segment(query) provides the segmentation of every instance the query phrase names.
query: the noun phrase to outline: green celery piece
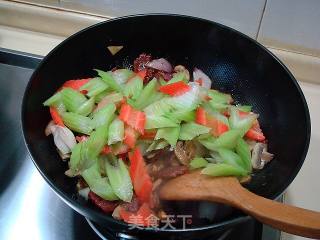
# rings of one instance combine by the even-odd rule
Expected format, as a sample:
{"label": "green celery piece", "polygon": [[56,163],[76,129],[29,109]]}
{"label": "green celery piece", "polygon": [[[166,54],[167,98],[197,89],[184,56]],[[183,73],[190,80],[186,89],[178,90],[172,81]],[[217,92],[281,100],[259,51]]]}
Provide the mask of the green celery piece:
{"label": "green celery piece", "polygon": [[167,83],[161,76],[159,80],[158,80],[161,86],[163,86],[167,84]]}
{"label": "green celery piece", "polygon": [[124,123],[120,120],[117,118],[115,118],[112,122],[109,127],[108,138],[108,145],[114,144],[114,143],[122,141],[124,137]]}
{"label": "green celery piece", "polygon": [[251,127],[254,121],[257,119],[258,115],[256,114],[249,114],[246,116],[242,118],[239,116],[239,112],[237,108],[235,107],[231,107],[230,110],[230,114],[229,121],[231,129],[237,129],[241,131],[241,136],[245,136],[244,135]]}
{"label": "green celery piece", "polygon": [[119,199],[115,194],[107,178],[106,177],[102,177],[99,170],[100,167],[99,167],[98,163],[97,163],[93,165],[88,169],[84,171],[83,170],[82,176],[86,182],[89,186],[91,191],[92,191],[99,196],[104,199],[110,201],[118,200]]}
{"label": "green celery piece", "polygon": [[135,105],[137,109],[143,109],[151,103],[152,97],[156,92],[157,85],[157,81],[155,78],[149,82],[143,89],[138,99],[136,100]]}
{"label": "green celery piece", "polygon": [[77,91],[70,88],[64,88],[64,89],[59,92],[61,92],[62,100],[67,110],[71,112],[77,112],[78,108],[87,101],[87,99],[84,95]]}
{"label": "green celery piece", "polygon": [[94,112],[92,117],[93,127],[96,128],[103,125],[109,125],[113,119],[114,118],[114,114],[116,110],[116,107],[114,103],[109,103],[109,104],[100,109],[96,112]]}
{"label": "green celery piece", "polygon": [[208,96],[214,101],[218,103],[226,103],[228,104],[232,102],[233,100],[230,94],[226,94],[218,91],[216,90],[210,89],[208,92]]}
{"label": "green celery piece", "polygon": [[62,118],[65,125],[72,130],[76,132],[85,134],[89,135],[92,131],[93,129],[93,125],[92,120],[88,117],[83,116],[75,113],[70,112],[66,112],[62,114]]}
{"label": "green celery piece", "polygon": [[175,109],[177,110],[190,111],[195,110],[201,102],[200,93],[201,89],[198,85],[194,84],[190,84],[191,88],[189,91],[179,96],[171,97],[167,100],[169,105]]}
{"label": "green celery piece", "polygon": [[61,93],[59,92],[57,92],[44,102],[43,103],[44,106],[57,106],[55,105],[59,103],[60,101],[61,103]]}
{"label": "green celery piece", "polygon": [[102,71],[103,70],[94,69],[96,70],[98,74],[105,83],[112,89],[118,92],[122,92],[122,88],[121,87],[114,78],[112,74],[113,73]]}
{"label": "green celery piece", "polygon": [[197,138],[200,143],[205,147],[210,150],[214,150],[216,149],[214,143],[216,140],[216,138],[212,136],[208,137],[207,136],[205,133],[204,136],[201,136],[201,135]]}
{"label": "green celery piece", "polygon": [[179,73],[175,73],[171,79],[166,83],[166,85],[181,81],[187,82],[186,81],[186,77],[184,72],[177,72]]}
{"label": "green celery piece", "polygon": [[90,136],[83,144],[81,152],[81,157],[83,161],[82,165],[84,169],[86,169],[92,166],[93,163],[97,161],[97,158],[105,145],[107,144],[108,130],[108,126],[107,124],[97,128],[96,130],[92,132]]}
{"label": "green celery piece", "polygon": [[221,112],[225,111],[230,105],[225,103],[218,102],[213,99],[209,101],[209,104],[212,109],[216,111]]}
{"label": "green celery piece", "polygon": [[110,90],[111,89],[108,89],[100,93],[95,96],[95,102],[98,103],[104,98],[111,93]]}
{"label": "green celery piece", "polygon": [[219,148],[227,148],[231,149],[235,148],[241,133],[239,130],[234,129],[223,133],[216,139],[208,141],[206,140],[200,140],[200,144],[201,143],[207,148],[214,151],[218,149]]}
{"label": "green celery piece", "polygon": [[189,122],[189,123],[182,124],[181,127],[179,138],[181,140],[191,140],[196,137],[203,134],[209,133],[211,129],[205,126],[197,124],[193,122]]}
{"label": "green celery piece", "polygon": [[124,96],[129,97],[134,100],[138,99],[143,89],[143,79],[142,79],[138,76],[136,76],[131,79],[125,84],[123,92],[124,92]]}
{"label": "green celery piece", "polygon": [[216,177],[221,176],[244,176],[248,175],[246,171],[241,168],[231,165],[222,163],[215,164],[211,163],[210,163],[201,171],[201,175],[202,174],[208,175]]}
{"label": "green celery piece", "polygon": [[95,105],[95,101],[93,96],[92,98],[91,98],[81,105],[76,112],[77,113],[84,116],[88,116],[92,111]]}
{"label": "green celery piece", "polygon": [[145,129],[166,128],[164,127],[178,127],[179,125],[175,122],[174,121],[167,118],[163,116],[147,116],[146,119]]}
{"label": "green celery piece", "polygon": [[252,106],[248,105],[236,105],[236,108],[239,110],[243,112],[251,112],[252,108]]}
{"label": "green celery piece", "polygon": [[77,173],[81,172],[82,169],[81,164],[81,152],[83,144],[83,142],[80,142],[73,147],[69,163],[70,170],[72,171],[74,175],[77,175]]}
{"label": "green celery piece", "polygon": [[174,147],[176,144],[179,136],[180,130],[180,126],[177,127],[163,128],[158,129],[158,130],[154,139],[157,140],[161,139],[165,139],[170,145]]}
{"label": "green celery piece", "polygon": [[197,140],[208,140],[209,138],[210,141],[214,141],[215,139],[212,135],[211,133],[206,133],[208,134],[203,134],[197,137]]}
{"label": "green celery piece", "polygon": [[223,162],[222,163],[228,164],[233,166],[241,168],[245,171],[244,165],[242,161],[240,156],[231,150],[223,148],[219,148],[218,151],[219,155],[220,155]]}
{"label": "green celery piece", "polygon": [[130,70],[125,68],[126,69],[118,69],[114,71],[111,72],[114,79],[119,85],[122,85],[126,83],[134,74],[134,72]]}
{"label": "green celery piece", "polygon": [[179,121],[191,122],[195,120],[195,111],[189,111],[177,110],[179,111],[175,111],[165,114],[165,116],[178,122]]}
{"label": "green celery piece", "polygon": [[246,141],[241,138],[238,141],[236,148],[236,152],[241,158],[245,169],[250,173],[252,170],[251,159],[251,155],[250,151],[249,146],[246,142]]}
{"label": "green celery piece", "polygon": [[170,112],[175,112],[173,107],[172,106],[168,104],[169,99],[168,96],[157,101],[155,101],[149,105],[145,108],[143,110],[147,116],[159,116],[163,115],[170,114]]}
{"label": "green celery piece", "polygon": [[95,78],[94,78],[89,81],[79,89],[82,90],[86,90],[87,92],[87,94],[85,94],[89,97],[92,97],[97,95],[107,90],[108,88],[108,86],[101,78],[97,77]]}
{"label": "green celery piece", "polygon": [[195,157],[197,158],[192,159],[189,164],[189,168],[192,170],[200,168],[203,168],[207,166],[208,165],[208,161],[203,158],[199,157]]}
{"label": "green celery piece", "polygon": [[66,108],[61,99],[60,101],[55,104],[55,106],[59,114],[62,115],[65,111],[66,113]]}
{"label": "green celery piece", "polygon": [[147,148],[146,152],[150,152],[150,151],[162,149],[170,145],[169,144],[166,140],[156,140],[158,141],[153,141],[151,145]]}
{"label": "green celery piece", "polygon": [[115,104],[123,100],[123,95],[120,93],[114,92],[112,92],[108,94],[104,97],[103,97],[99,103],[101,102],[101,104],[104,103],[113,103]]}
{"label": "green celery piece", "polygon": [[105,166],[108,178],[109,178],[110,184],[115,194],[122,200],[126,202],[131,202],[131,201],[133,194],[133,188],[130,176],[127,167],[121,159],[119,159],[113,162],[115,162],[112,166],[107,159],[105,162]]}

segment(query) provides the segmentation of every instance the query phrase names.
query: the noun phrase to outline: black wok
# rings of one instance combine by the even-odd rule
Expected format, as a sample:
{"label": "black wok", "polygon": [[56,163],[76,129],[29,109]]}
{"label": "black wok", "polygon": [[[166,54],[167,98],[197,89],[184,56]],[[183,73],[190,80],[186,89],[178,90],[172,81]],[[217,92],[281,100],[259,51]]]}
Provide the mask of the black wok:
{"label": "black wok", "polygon": [[[94,68],[107,70],[116,67],[128,67],[141,52],[151,53],[155,57],[164,57],[174,64],[182,64],[189,68],[198,67],[208,74],[213,80],[213,88],[232,93],[237,102],[252,105],[255,112],[260,114],[260,122],[269,142],[269,150],[276,155],[275,159],[262,170],[255,174],[247,187],[254,193],[270,199],[275,199],[286,189],[296,176],[303,163],[308,149],[310,134],[310,121],[308,109],[303,93],[291,73],[276,57],[260,44],[235,30],[213,22],[193,17],[163,14],[154,14],[125,17],[111,20],[90,27],[68,38],[47,55],[31,77],[24,96],[22,112],[22,122],[25,141],[35,165],[51,187],[64,201],[81,214],[98,223],[116,230],[155,238],[155,230],[128,230],[128,225],[104,214],[92,206],[78,200],[75,186],[76,180],[63,175],[68,165],[60,160],[52,139],[44,136],[44,130],[50,118],[48,111],[41,103],[51,95],[67,80],[94,76]],[[214,232],[221,231],[241,222],[245,221],[249,218],[236,210],[222,218],[217,218],[212,221],[201,221],[185,230],[158,230],[156,236],[162,236],[166,239],[199,237]],[[125,47],[113,57],[106,48],[110,45],[122,45]],[[174,209],[194,209],[195,203],[173,203]],[[224,206],[218,206],[223,211],[228,212]]]}

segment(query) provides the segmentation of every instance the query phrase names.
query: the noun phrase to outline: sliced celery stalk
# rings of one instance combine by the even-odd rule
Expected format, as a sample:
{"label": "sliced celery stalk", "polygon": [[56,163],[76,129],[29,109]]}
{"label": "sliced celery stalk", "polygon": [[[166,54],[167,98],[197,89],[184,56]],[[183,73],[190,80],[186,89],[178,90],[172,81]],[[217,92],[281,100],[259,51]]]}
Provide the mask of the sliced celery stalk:
{"label": "sliced celery stalk", "polygon": [[152,103],[145,108],[144,107],[144,112],[145,112],[147,116],[159,116],[168,114],[171,112],[173,112],[174,108],[170,105],[168,103],[169,99],[170,98],[166,97]]}
{"label": "sliced celery stalk", "polygon": [[111,201],[117,200],[119,199],[115,194],[107,178],[100,175],[99,167],[98,163],[96,163],[88,169],[84,171],[83,170],[82,176],[86,182],[89,186],[91,191],[92,191],[103,199]]}
{"label": "sliced celery stalk", "polygon": [[83,116],[78,114],[69,112],[66,112],[62,114],[62,118],[65,125],[72,130],[77,132],[89,135],[91,133],[93,129],[93,125],[92,120],[88,117]]}
{"label": "sliced celery stalk", "polygon": [[177,82],[182,81],[186,82],[186,77],[184,72],[177,72],[179,73],[175,73],[171,79],[166,83],[167,84],[165,85],[170,84]]}
{"label": "sliced celery stalk", "polygon": [[121,92],[122,90],[121,85],[117,83],[112,74],[113,73],[107,72],[105,72],[101,70],[95,69],[96,70],[98,74],[105,83],[112,89],[118,92]]}
{"label": "sliced celery stalk", "polygon": [[218,91],[216,90],[210,89],[208,92],[208,96],[214,101],[218,103],[218,102],[220,103],[224,103],[228,104],[232,102],[233,100],[230,94],[226,94]]}
{"label": "sliced celery stalk", "polygon": [[221,176],[246,176],[247,174],[247,172],[241,168],[236,167],[228,164],[220,163],[216,164],[210,163],[200,172],[203,174],[212,176],[216,177]]}
{"label": "sliced celery stalk", "polygon": [[85,169],[86,169],[92,166],[92,165],[96,160],[103,148],[106,144],[107,143],[108,129],[109,125],[104,125],[99,127],[94,131],[92,132],[90,136],[83,144],[81,151],[81,157],[83,161],[82,165],[84,170]]}
{"label": "sliced celery stalk", "polygon": [[89,81],[79,89],[82,90],[86,90],[87,92],[86,96],[92,97],[97,95],[103,92],[108,89],[108,85],[100,78],[96,77],[98,78],[94,78]]}
{"label": "sliced celery stalk", "polygon": [[58,100],[58,102],[54,104],[59,114],[62,115],[65,111],[66,113],[66,108],[61,99],[59,102]]}
{"label": "sliced celery stalk", "polygon": [[150,152],[150,151],[162,149],[170,145],[169,144],[167,141],[163,140],[156,140],[158,141],[153,141],[151,145],[147,148],[146,152]]}
{"label": "sliced celery stalk", "polygon": [[100,93],[95,96],[95,102],[98,103],[104,98],[111,93],[110,90],[113,91],[110,89],[108,89]]}
{"label": "sliced celery stalk", "polygon": [[145,129],[166,128],[164,127],[176,127],[179,125],[175,122],[174,121],[162,116],[147,116],[146,118],[146,122]]}
{"label": "sliced celery stalk", "polygon": [[176,121],[180,121],[191,122],[195,120],[195,111],[189,111],[177,110],[179,111],[175,111],[165,114],[167,117]]}
{"label": "sliced celery stalk", "polygon": [[222,163],[228,164],[233,166],[241,168],[245,171],[243,163],[240,156],[234,152],[228,149],[220,148],[222,149],[218,149],[218,152],[221,157],[222,161],[223,161]]}
{"label": "sliced celery stalk", "polygon": [[138,76],[133,77],[135,78],[130,79],[130,81],[128,81],[124,87],[124,89],[123,91],[125,96],[128,97],[129,97],[134,100],[138,99],[142,91],[143,87],[143,80]]}
{"label": "sliced celery stalk", "polygon": [[181,127],[179,138],[181,140],[191,140],[196,137],[203,134],[209,133],[211,129],[202,125],[197,124],[193,122],[189,122],[189,123],[182,124]]}
{"label": "sliced celery stalk", "polygon": [[241,132],[237,130],[230,130],[220,135],[214,142],[212,151],[213,150],[220,148],[223,148],[234,149],[237,143],[239,138],[240,138]]}
{"label": "sliced celery stalk", "polygon": [[213,99],[209,101],[209,104],[212,109],[216,111],[221,112],[225,111],[230,105],[225,103],[218,102],[214,99]]}
{"label": "sliced celery stalk", "polygon": [[124,137],[124,123],[120,120],[117,118],[115,118],[112,122],[109,127],[108,138],[108,145],[114,144],[114,143],[122,141]]}
{"label": "sliced celery stalk", "polygon": [[116,111],[116,107],[115,104],[111,103],[110,103],[96,112],[94,112],[92,118],[93,116],[92,122],[94,128],[96,128],[103,125],[109,125],[112,120],[113,120],[115,111]]}
{"label": "sliced celery stalk", "polygon": [[128,69],[118,69],[114,71],[113,70],[112,75],[113,77],[116,82],[120,85],[121,85],[125,84],[128,80],[130,78],[134,75],[134,72]]}
{"label": "sliced celery stalk", "polygon": [[84,95],[77,91],[70,88],[64,88],[64,89],[59,92],[61,92],[62,100],[67,110],[71,112],[77,112],[78,108],[87,101],[87,99]]}
{"label": "sliced celery stalk", "polygon": [[215,151],[214,150],[216,149],[215,144],[216,138],[212,136],[207,136],[210,134],[203,134],[205,135],[201,135],[197,138],[200,143],[208,149],[211,150]]}
{"label": "sliced celery stalk", "polygon": [[61,102],[61,94],[62,93],[58,92],[53,95],[42,104],[45,106],[56,106],[57,103]]}
{"label": "sliced celery stalk", "polygon": [[88,116],[92,111],[95,105],[95,101],[93,96],[92,98],[91,98],[84,103],[77,109],[76,113],[77,113],[84,116]]}
{"label": "sliced celery stalk", "polygon": [[152,99],[153,94],[155,94],[156,93],[157,81],[155,78],[149,82],[143,89],[138,99],[136,100],[135,105],[137,109],[142,109],[149,105],[151,103],[150,100],[151,99]]}
{"label": "sliced celery stalk", "polygon": [[207,166],[208,165],[208,161],[203,158],[199,157],[195,157],[197,158],[192,159],[189,164],[189,168],[192,170],[194,169],[203,168]]}
{"label": "sliced celery stalk", "polygon": [[248,115],[244,117],[241,117],[240,118],[238,109],[235,107],[231,107],[230,110],[230,116],[229,120],[230,126],[232,129],[237,129],[241,131],[241,136],[243,136],[251,127],[253,123],[258,117],[258,115],[256,114],[248,114]]}
{"label": "sliced celery stalk", "polygon": [[253,171],[252,170],[251,159],[251,155],[249,147],[247,143],[241,138],[238,141],[236,148],[236,151],[237,153],[241,158],[243,162],[244,168],[249,172]]}
{"label": "sliced celery stalk", "polygon": [[248,105],[238,105],[236,106],[238,110],[245,112],[251,112],[252,108],[252,106]]}
{"label": "sliced celery stalk", "polygon": [[81,152],[83,144],[83,142],[80,142],[73,147],[69,163],[69,167],[70,169],[74,174],[75,175],[80,172],[81,172],[82,168],[81,167]]}
{"label": "sliced celery stalk", "polygon": [[112,166],[108,160],[105,161],[105,166],[108,178],[109,178],[110,184],[115,194],[122,200],[126,202],[131,202],[131,201],[133,194],[133,187],[131,181],[131,180],[127,167],[121,159],[114,161],[114,163]]}
{"label": "sliced celery stalk", "polygon": [[166,128],[162,128],[158,129],[157,133],[154,139],[157,140],[161,139],[165,139],[170,145],[174,147],[176,144],[179,136],[180,130],[180,126],[176,127]]}

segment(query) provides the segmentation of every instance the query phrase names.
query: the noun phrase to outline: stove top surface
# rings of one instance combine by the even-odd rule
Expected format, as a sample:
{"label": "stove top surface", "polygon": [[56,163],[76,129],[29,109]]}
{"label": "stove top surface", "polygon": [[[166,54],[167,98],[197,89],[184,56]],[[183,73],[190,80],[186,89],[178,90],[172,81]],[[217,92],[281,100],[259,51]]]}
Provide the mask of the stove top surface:
{"label": "stove top surface", "polygon": [[[94,239],[129,239],[124,236],[120,236],[107,229],[102,229],[98,226],[84,218],[68,206],[53,192],[32,163],[23,140],[20,115],[22,99],[25,88],[34,69],[41,62],[41,57],[0,49],[0,126],[0,135],[3,136],[0,140],[0,151],[1,155],[0,168],[0,239],[34,239],[32,240],[43,239],[47,240],[54,239],[66,240],[75,239],[79,240],[84,239],[96,240]],[[221,235],[219,239],[261,239],[276,240],[280,239],[280,235],[279,231],[263,226],[254,220],[250,220],[249,222]]]}

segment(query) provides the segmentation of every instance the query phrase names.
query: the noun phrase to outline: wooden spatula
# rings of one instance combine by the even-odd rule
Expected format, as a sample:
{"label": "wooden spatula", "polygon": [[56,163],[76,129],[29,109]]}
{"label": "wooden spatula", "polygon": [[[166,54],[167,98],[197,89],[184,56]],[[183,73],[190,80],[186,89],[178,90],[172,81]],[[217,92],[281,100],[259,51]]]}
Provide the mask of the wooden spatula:
{"label": "wooden spatula", "polygon": [[201,172],[198,171],[183,175],[169,181],[162,186],[160,190],[160,198],[164,200],[204,200],[226,204],[242,210],[263,223],[285,232],[306,237],[320,239],[320,213],[296,207],[283,204],[258,196],[244,188],[235,177],[212,177],[200,174]]}

